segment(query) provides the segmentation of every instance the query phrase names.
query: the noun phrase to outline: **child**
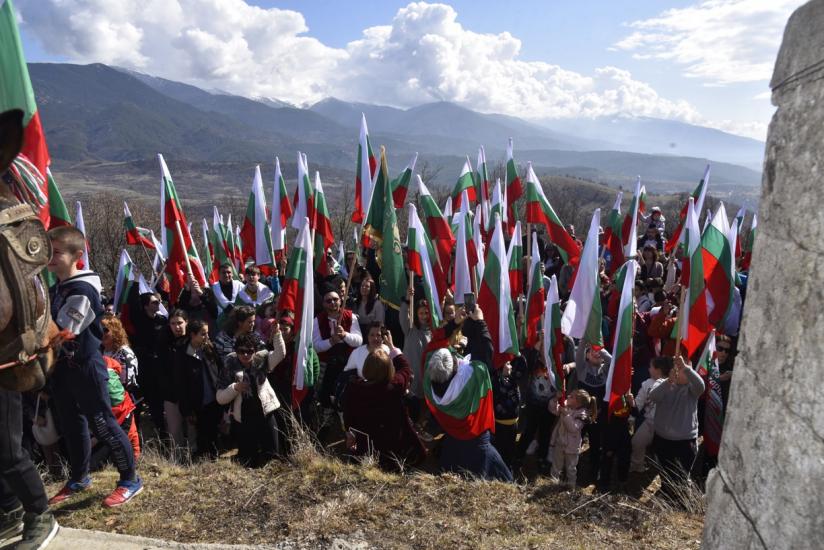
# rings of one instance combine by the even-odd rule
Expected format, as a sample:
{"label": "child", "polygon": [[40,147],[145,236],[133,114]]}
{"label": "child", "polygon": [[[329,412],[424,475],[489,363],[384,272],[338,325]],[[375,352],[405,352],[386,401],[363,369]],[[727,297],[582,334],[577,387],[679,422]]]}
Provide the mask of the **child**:
{"label": "child", "polygon": [[64,343],[53,371],[54,396],[69,452],[71,472],[69,481],[49,502],[55,504],[66,500],[91,486],[90,469],[91,443],[89,429],[93,431],[98,441],[106,443],[111,450],[113,461],[121,477],[114,491],[102,503],[108,507],[121,506],[143,490],[142,480],[136,475],[133,450],[129,440],[112,413],[108,389],[109,376],[100,350],[102,336],[101,319],[104,311],[100,297],[101,286],[99,276],[91,271],[80,271],[77,266],[85,248],[85,236],[75,227],[63,226],[48,231],[54,253],[48,265],[48,270],[56,275],[58,282],[51,290],[51,315],[58,327],[72,332],[76,337],[71,341]]}
{"label": "child", "polygon": [[636,425],[634,434],[632,438],[631,472],[645,472],[645,458],[646,450],[652,442],[654,433],[655,404],[649,401],[649,393],[663,381],[662,379],[669,376],[671,363],[659,357],[652,360],[648,369],[649,378],[643,382],[635,400],[635,407],[639,415],[639,421]]}
{"label": "child", "polygon": [[559,417],[552,434],[551,443],[553,454],[551,477],[555,480],[559,480],[562,467],[566,472],[566,483],[570,488],[574,488],[577,480],[577,465],[580,455],[582,440],[582,430],[585,424],[597,418],[597,401],[585,390],[579,389],[572,392],[567,398],[566,406],[559,406],[557,398],[553,398],[550,402],[550,411]]}

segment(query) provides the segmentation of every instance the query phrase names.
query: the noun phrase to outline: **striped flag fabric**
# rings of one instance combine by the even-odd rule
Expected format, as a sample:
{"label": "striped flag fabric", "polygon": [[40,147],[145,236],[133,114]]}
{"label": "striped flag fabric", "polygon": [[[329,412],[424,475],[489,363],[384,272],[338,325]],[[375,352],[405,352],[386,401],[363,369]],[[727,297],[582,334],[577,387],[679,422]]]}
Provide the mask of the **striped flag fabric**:
{"label": "striped flag fabric", "polygon": [[687,353],[691,357],[703,346],[710,331],[707,307],[705,277],[701,244],[701,236],[698,224],[698,218],[692,197],[688,201],[688,211],[684,226],[684,241],[687,253],[682,274],[682,285],[686,292],[684,311],[678,313],[682,316],[680,340]]}
{"label": "striped flag fabric", "polygon": [[558,403],[565,404],[566,394],[565,373],[563,367],[564,341],[562,330],[562,315],[561,311],[557,277],[552,275],[545,305],[543,320],[542,351],[549,379],[559,395]]}
{"label": "striped flag fabric", "polygon": [[285,182],[282,173],[279,158],[275,156],[275,171],[273,189],[273,195],[271,213],[271,238],[272,248],[276,255],[283,254],[286,249],[286,229],[289,218],[293,215],[293,210],[289,200]]}
{"label": "striped flag fabric", "polygon": [[637,235],[638,217],[640,210],[640,206],[642,189],[640,176],[638,176],[632,201],[629,210],[625,216],[621,231],[621,237],[624,244],[624,256],[627,260],[635,258],[637,251]]}
{"label": "striped flag fabric", "polygon": [[[375,156],[371,147],[365,115],[362,113],[355,177],[355,205],[351,220],[354,224],[364,224],[368,212],[371,199],[372,189],[378,164],[378,160]],[[296,223],[301,223],[302,217]],[[299,175],[299,186],[301,180]]]}
{"label": "striped flag fabric", "polygon": [[292,228],[300,230],[304,219],[309,218],[310,228],[315,228],[314,187],[310,181],[306,157],[298,151],[297,156],[297,168],[298,172],[297,185],[293,202],[294,208],[294,212],[292,218]]}
{"label": "striped flag fabric", "polygon": [[[475,175],[475,191],[476,197],[479,197],[479,204],[481,205],[482,219],[482,227],[491,233],[492,229],[492,221],[490,209],[490,182],[487,167],[484,146],[479,146]],[[506,217],[502,215],[502,220],[506,222]]]}
{"label": "striped flag fabric", "polygon": [[531,163],[529,162],[527,172],[526,199],[526,222],[544,225],[551,241],[556,245],[563,261],[571,265],[576,265],[581,253],[576,242],[568,232],[550,204],[534,171]]}
{"label": "striped flag fabric", "polygon": [[452,199],[452,206],[454,210],[459,211],[462,206],[462,201],[466,201],[470,203],[476,202],[475,183],[471,166],[468,156],[454,187],[451,195]]}
{"label": "striped flag fabric", "polygon": [[711,222],[701,236],[701,246],[703,267],[705,278],[707,297],[708,320],[712,326],[722,327],[732,304],[735,285],[735,265],[734,250],[730,238],[730,228],[723,202],[721,202]]}
{"label": "striped flag fabric", "polygon": [[418,216],[416,206],[410,203],[408,207],[409,211],[408,230],[407,236],[408,254],[407,262],[410,270],[423,279],[424,292],[429,305],[432,328],[440,326],[443,316],[441,309],[441,300],[433,267],[435,259],[435,251]]}
{"label": "striped flag fabric", "polygon": [[519,296],[524,293],[523,276],[522,278],[523,268],[523,248],[520,221],[516,222],[507,252],[507,257],[508,273],[512,304],[516,303]]}
{"label": "striped flag fabric", "polygon": [[75,227],[84,235],[85,245],[82,258],[77,264],[78,269],[82,269],[91,270],[91,267],[89,255],[89,241],[85,226],[81,202],[80,201],[76,201]]}
{"label": "striped flag fabric", "polygon": [[541,319],[544,310],[545,296],[546,294],[543,283],[543,273],[538,242],[537,233],[533,232],[532,237],[528,287],[527,291],[525,329],[525,344],[528,349],[536,346],[539,340],[539,335]]}
{"label": "striped flag fabric", "polygon": [[271,239],[271,234],[260,166],[256,165],[254,173],[252,187],[249,196],[245,215],[240,232],[242,247],[245,252],[245,259],[250,258],[256,266],[272,269],[275,265]]}
{"label": "striped flag fabric", "polygon": [[297,409],[315,383],[315,373],[312,367],[314,352],[312,338],[314,311],[314,295],[313,246],[310,233],[309,220],[304,218],[303,227],[300,231],[291,252],[279,305],[281,311],[292,311],[295,316],[295,345],[292,396],[292,408]]}
{"label": "striped flag fabric", "polygon": [[47,168],[46,175],[48,187],[49,209],[50,218],[48,227],[49,229],[61,226],[72,226],[72,221],[69,212],[61,193],[49,168]]}
{"label": "striped flag fabric", "polygon": [[455,303],[459,305],[464,304],[464,296],[468,294],[473,294],[472,280],[468,255],[467,244],[467,232],[466,228],[468,221],[468,214],[459,212],[456,216],[457,218],[457,238],[453,280],[454,282],[454,295]]}
{"label": "striped flag fabric", "polygon": [[210,232],[208,224],[204,217],[202,220],[202,228],[203,248],[204,252],[203,256],[204,266],[204,270],[207,271],[207,281],[209,285],[217,283],[219,279],[219,265],[214,260],[213,250],[214,250],[213,242],[210,236]]}
{"label": "striped flag fabric", "polygon": [[518,220],[518,213],[515,204],[524,194],[524,189],[514,160],[513,147],[513,140],[509,137],[507,148],[506,175],[506,189],[505,194],[509,220],[514,221]]}
{"label": "striped flag fabric", "polygon": [[757,213],[754,213],[751,224],[750,230],[743,248],[742,259],[740,263],[740,270],[749,272],[751,266],[751,262],[754,242],[756,237],[757,223]]}
{"label": "striped flag fabric", "polygon": [[141,245],[148,249],[155,249],[155,244],[152,238],[152,234],[150,230],[145,228],[136,226],[132,215],[126,202],[124,200],[124,226],[126,230],[126,243],[129,245]]}
{"label": "striped flag fabric", "polygon": [[598,249],[598,239],[600,223],[600,209],[596,209],[593,215],[571,293],[562,317],[562,330],[567,336],[583,340],[585,344],[603,346],[602,327],[602,306],[600,296],[600,283]]}
{"label": "striped flag fabric", "polygon": [[136,280],[135,271],[135,266],[125,248],[121,253],[119,260],[118,269],[115,281],[115,289],[113,298],[114,312],[122,314],[122,309],[126,306],[130,290],[132,285]]}
{"label": "striped flag fabric", "polygon": [[622,230],[621,204],[623,196],[623,191],[618,191],[614,204],[607,217],[604,229],[603,247],[610,252],[610,261],[607,267],[608,273],[612,273],[617,270],[618,266],[623,265],[624,261],[624,249],[621,236]]}
{"label": "striped flag fabric", "polygon": [[[705,169],[703,177],[693,191],[689,198],[693,200],[695,211],[699,218],[703,208],[703,204],[705,199],[711,171],[709,163]],[[679,214],[679,222],[666,244],[665,249],[667,256],[684,240],[683,235],[684,224],[688,216],[688,206],[686,203]]]}
{"label": "striped flag fabric", "polygon": [[416,152],[404,170],[396,178],[391,181],[392,194],[394,203],[396,209],[401,209],[406,201],[410,184],[418,156],[418,153]]}
{"label": "striped flag fabric", "polygon": [[635,310],[634,303],[634,288],[638,265],[634,259],[629,259],[625,265],[623,283],[612,347],[612,356],[607,377],[604,401],[608,402],[608,411],[610,416],[618,410],[625,407],[623,397],[631,391],[632,373],[633,330]]}
{"label": "striped flag fabric", "polygon": [[[430,369],[424,369],[424,395],[428,407],[439,424],[448,435],[460,440],[474,439],[487,431],[495,432],[495,421],[492,386],[487,366],[478,361],[473,361],[469,358],[462,358],[457,361],[456,373],[450,381],[447,389],[441,397],[433,391],[430,376]],[[430,360],[428,355],[426,361]]]}

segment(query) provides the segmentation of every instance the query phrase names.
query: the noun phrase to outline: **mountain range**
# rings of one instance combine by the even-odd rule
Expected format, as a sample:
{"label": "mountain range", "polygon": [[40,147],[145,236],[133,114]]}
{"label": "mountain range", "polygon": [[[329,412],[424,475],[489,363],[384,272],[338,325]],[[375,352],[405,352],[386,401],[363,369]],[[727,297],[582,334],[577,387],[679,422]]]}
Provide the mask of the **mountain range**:
{"label": "mountain range", "polygon": [[[425,162],[436,184],[453,184],[467,155],[474,161],[480,144],[485,145],[488,160],[492,165],[504,161],[507,138],[513,137],[517,162],[532,161],[536,171],[582,177],[615,186],[631,183],[640,173],[650,192],[691,191],[709,161],[716,190],[757,192],[764,143],[712,129],[672,121],[647,118],[617,118],[586,120],[529,121],[505,115],[479,113],[449,102],[430,103],[407,109],[347,102],[330,97],[305,109],[274,100],[258,100],[206,90],[182,83],[99,64],[86,65],[30,63],[30,73],[55,166],[61,171],[93,178],[97,166],[146,161],[161,151],[170,162],[200,162],[212,166],[217,163],[271,163],[274,154],[290,161],[300,149],[328,180],[353,181],[361,112],[366,114],[373,146],[385,145],[392,172],[399,171],[416,151],[419,155],[419,167]],[[235,184],[245,190],[249,179],[245,173]]]}

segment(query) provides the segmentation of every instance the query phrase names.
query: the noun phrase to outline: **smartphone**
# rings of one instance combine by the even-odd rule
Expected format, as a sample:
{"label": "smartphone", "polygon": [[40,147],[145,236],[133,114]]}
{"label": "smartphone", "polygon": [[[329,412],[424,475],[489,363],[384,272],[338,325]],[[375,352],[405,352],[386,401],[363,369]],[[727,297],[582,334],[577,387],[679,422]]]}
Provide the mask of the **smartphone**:
{"label": "smartphone", "polygon": [[332,331],[332,333],[335,333],[337,328],[337,320],[335,319],[329,319]]}
{"label": "smartphone", "polygon": [[475,311],[476,307],[476,299],[475,295],[471,293],[464,294],[464,307],[467,313],[471,313]]}

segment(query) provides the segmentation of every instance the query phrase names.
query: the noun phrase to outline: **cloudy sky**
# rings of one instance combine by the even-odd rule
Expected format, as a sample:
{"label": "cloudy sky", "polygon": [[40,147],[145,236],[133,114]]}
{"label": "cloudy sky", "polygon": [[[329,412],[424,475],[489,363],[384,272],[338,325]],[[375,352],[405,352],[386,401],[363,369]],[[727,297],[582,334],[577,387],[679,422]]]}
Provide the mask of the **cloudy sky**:
{"label": "cloudy sky", "polygon": [[276,98],[303,106],[327,97],[404,107],[440,100],[452,101],[483,112],[498,112],[532,119],[621,115],[639,115],[676,119],[763,139],[772,112],[767,85],[787,18],[803,0],[527,0],[515,3],[488,0],[410,3],[375,0],[14,0],[20,16],[24,45],[29,61],[101,62],[245,96]]}

